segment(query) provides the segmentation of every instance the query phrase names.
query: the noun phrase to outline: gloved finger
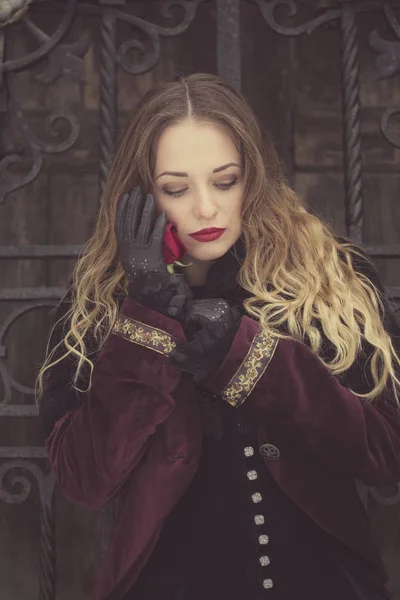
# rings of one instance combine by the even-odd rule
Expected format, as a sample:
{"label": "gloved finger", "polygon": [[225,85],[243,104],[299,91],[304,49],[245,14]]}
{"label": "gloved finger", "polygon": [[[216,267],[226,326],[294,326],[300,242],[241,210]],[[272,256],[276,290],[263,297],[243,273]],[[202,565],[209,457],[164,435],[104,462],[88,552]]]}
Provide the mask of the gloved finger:
{"label": "gloved finger", "polygon": [[117,204],[115,220],[114,228],[117,241],[122,241],[124,238],[124,233],[125,233],[123,228],[125,220],[124,220],[129,194],[124,194],[120,199]]}
{"label": "gloved finger", "polygon": [[172,274],[168,274],[165,278],[165,283],[168,289],[174,290],[178,289],[182,280],[182,276],[179,275],[174,273],[170,273]]}
{"label": "gloved finger", "polygon": [[188,322],[184,322],[183,328],[186,336],[189,341],[191,341],[195,338],[197,334],[204,330],[204,323],[200,321],[190,321]]}
{"label": "gloved finger", "polygon": [[167,309],[167,316],[171,318],[175,318],[177,317],[179,313],[179,309],[176,307],[169,305]]}
{"label": "gloved finger", "polygon": [[180,350],[175,349],[169,354],[169,358],[170,360],[173,364],[180,365],[185,360],[185,356],[180,352]]}
{"label": "gloved finger", "polygon": [[140,222],[143,209],[144,201],[142,192],[139,187],[135,187],[132,191],[129,198],[128,202],[128,206],[125,219],[126,219],[128,230],[129,228],[129,241],[135,241]]}
{"label": "gloved finger", "polygon": [[243,314],[245,314],[245,311],[241,310],[238,306],[234,306],[231,310],[232,310],[232,316],[235,321],[236,321],[240,320]]}
{"label": "gloved finger", "polygon": [[183,327],[186,338],[189,342],[193,340],[196,333],[199,329],[193,326],[189,325],[189,326],[186,325]]}
{"label": "gloved finger", "polygon": [[167,224],[167,218],[166,211],[163,209],[157,218],[151,238],[150,247],[154,247],[159,249],[160,253],[162,252],[162,241],[165,233],[165,229]]}
{"label": "gloved finger", "polygon": [[182,310],[185,304],[186,300],[186,296],[177,294],[172,297],[170,301],[170,306],[175,308],[179,310]]}
{"label": "gloved finger", "polygon": [[143,246],[147,246],[149,241],[150,234],[151,228],[154,218],[155,206],[155,202],[154,198],[151,194],[147,194],[144,205],[143,211],[141,217],[140,225],[136,236],[136,240],[139,244]]}
{"label": "gloved finger", "polygon": [[181,349],[176,349],[171,353],[169,357],[172,363],[179,367],[182,370],[189,370],[190,368],[190,361],[187,356],[185,352],[180,350]]}
{"label": "gloved finger", "polygon": [[200,329],[204,327],[209,320],[200,313],[197,313],[190,311],[185,315],[184,324],[185,328],[189,330],[196,330]]}

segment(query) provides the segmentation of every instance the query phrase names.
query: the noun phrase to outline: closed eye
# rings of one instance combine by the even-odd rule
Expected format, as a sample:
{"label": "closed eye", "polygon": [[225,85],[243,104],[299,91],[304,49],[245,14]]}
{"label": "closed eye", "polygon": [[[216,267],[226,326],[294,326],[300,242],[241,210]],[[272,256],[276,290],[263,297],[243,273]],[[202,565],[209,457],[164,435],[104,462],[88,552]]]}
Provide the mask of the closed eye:
{"label": "closed eye", "polygon": [[[238,183],[238,179],[236,176],[234,179],[229,182],[225,183],[214,184],[214,188],[215,187],[223,191],[227,191],[228,190]],[[179,190],[175,190],[173,191],[163,188],[163,192],[168,195],[171,196],[177,197],[178,196],[182,196],[184,193],[189,188],[184,188]]]}

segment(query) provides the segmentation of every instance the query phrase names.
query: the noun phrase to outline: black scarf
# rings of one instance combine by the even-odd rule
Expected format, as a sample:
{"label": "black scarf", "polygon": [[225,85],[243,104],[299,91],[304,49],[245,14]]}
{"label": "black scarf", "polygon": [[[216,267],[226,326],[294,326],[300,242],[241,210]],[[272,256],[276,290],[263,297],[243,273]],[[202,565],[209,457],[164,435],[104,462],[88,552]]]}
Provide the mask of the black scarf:
{"label": "black scarf", "polygon": [[[206,284],[192,287],[193,294],[196,299],[203,298],[224,298],[231,305],[241,306],[245,298],[249,297],[249,293],[240,286],[237,281],[238,273],[245,257],[245,243],[241,236],[234,245],[221,257],[212,265],[207,274]],[[184,268],[178,266],[177,271],[180,274],[184,274]]]}

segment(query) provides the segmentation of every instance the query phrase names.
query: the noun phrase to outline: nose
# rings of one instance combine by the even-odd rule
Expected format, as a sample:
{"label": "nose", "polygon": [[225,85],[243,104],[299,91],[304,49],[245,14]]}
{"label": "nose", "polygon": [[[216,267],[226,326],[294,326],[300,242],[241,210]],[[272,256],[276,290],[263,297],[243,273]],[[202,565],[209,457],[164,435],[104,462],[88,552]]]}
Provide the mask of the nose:
{"label": "nose", "polygon": [[194,204],[194,213],[198,221],[210,222],[217,215],[218,209],[217,203],[211,191],[206,189],[200,191],[196,196]]}

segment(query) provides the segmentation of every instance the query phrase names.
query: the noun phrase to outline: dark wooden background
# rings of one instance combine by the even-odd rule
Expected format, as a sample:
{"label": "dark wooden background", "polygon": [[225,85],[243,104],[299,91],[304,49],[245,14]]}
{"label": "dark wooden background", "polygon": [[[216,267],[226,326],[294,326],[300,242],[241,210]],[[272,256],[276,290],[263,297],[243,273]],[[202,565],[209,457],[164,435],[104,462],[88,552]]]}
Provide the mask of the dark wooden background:
{"label": "dark wooden background", "polygon": [[[263,126],[272,132],[291,181],[310,209],[332,224],[337,233],[346,235],[343,172],[339,31],[337,27],[325,27],[309,35],[287,38],[274,33],[263,20],[256,5],[245,2],[241,11],[242,92],[256,112]],[[46,156],[44,166],[35,181],[9,195],[0,210],[0,243],[4,245],[58,244],[82,244],[91,233],[99,201],[98,171],[99,163],[99,17],[79,16],[67,38],[73,42],[85,28],[90,31],[92,43],[84,58],[86,83],[82,84],[65,77],[50,86],[40,85],[33,76],[43,70],[43,62],[13,78],[15,94],[31,128],[42,136],[44,119],[53,110],[66,107],[79,117],[81,133],[76,144],[64,154]],[[359,15],[362,113],[362,145],[365,169],[365,205],[363,239],[364,244],[400,243],[399,168],[400,152],[382,138],[379,127],[382,111],[400,99],[400,78],[374,81],[374,53],[368,43],[368,35],[376,28],[382,36],[393,36],[382,14]],[[40,500],[36,479],[27,474],[33,488],[25,502],[13,505],[0,500],[0,588],[3,600],[32,600],[38,597],[39,574]],[[143,93],[159,80],[174,76],[176,72],[217,72],[216,41],[216,1],[199,7],[195,21],[183,35],[162,40],[161,58],[154,70],[144,75],[132,76],[120,70],[118,77],[119,124],[122,129],[127,116]],[[55,499],[58,600],[85,600],[89,597],[99,555],[100,541],[98,515],[74,506],[56,490]],[[7,352],[5,363],[15,379],[28,386],[32,385],[43,355],[48,326],[48,308],[38,308],[13,323],[6,338]],[[64,286],[74,263],[69,259],[2,259],[0,263],[1,287]],[[396,600],[400,600],[400,505],[382,506],[369,497],[369,513],[391,577],[390,587]],[[44,439],[36,417],[5,417],[0,420],[1,446],[42,446]],[[9,53],[24,54],[34,46],[31,38],[21,26],[15,25],[9,38]],[[399,259],[376,259],[383,281],[390,286],[400,286]],[[152,22],[164,23],[158,3],[133,2],[132,12]],[[35,14],[35,20],[45,31],[52,32],[60,19],[53,13]],[[0,325],[21,302],[3,300],[0,304]],[[32,404],[32,396],[13,391],[12,404]],[[12,480],[19,470],[15,469],[4,478],[3,488],[15,491]],[[119,41],[132,36],[132,29],[121,23],[118,30]],[[48,472],[45,459],[33,459],[33,463]],[[15,127],[15,139],[23,144]]]}

